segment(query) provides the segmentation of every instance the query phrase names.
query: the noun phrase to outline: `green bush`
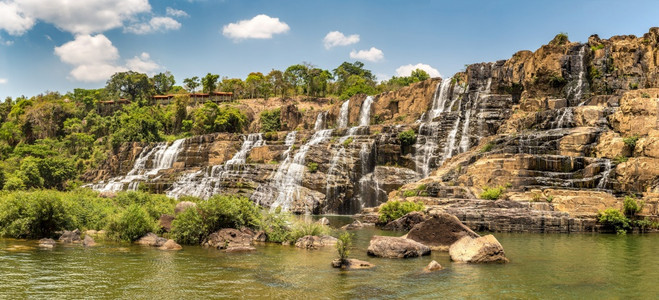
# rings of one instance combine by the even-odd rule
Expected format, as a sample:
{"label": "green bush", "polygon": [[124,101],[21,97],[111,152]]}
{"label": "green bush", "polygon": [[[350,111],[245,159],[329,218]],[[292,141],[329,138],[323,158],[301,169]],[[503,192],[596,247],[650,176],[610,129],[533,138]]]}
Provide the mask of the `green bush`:
{"label": "green bush", "polygon": [[379,221],[382,223],[387,223],[394,220],[399,218],[413,211],[421,211],[425,210],[425,206],[419,202],[397,201],[388,201],[380,207],[379,214]]}
{"label": "green bush", "polygon": [[641,201],[637,201],[633,196],[625,196],[623,202],[623,211],[624,215],[630,218],[636,216],[637,213],[641,211],[644,205],[645,204]]}
{"label": "green bush", "polygon": [[203,234],[205,232],[203,220],[197,209],[187,209],[178,214],[172,223],[172,230],[171,232],[174,240],[180,244],[197,245],[202,242]]}
{"label": "green bush", "polygon": [[146,210],[138,204],[135,203],[130,205],[117,216],[115,216],[108,226],[108,231],[109,235],[121,240],[128,241],[135,241],[147,234],[147,233],[156,231],[156,224],[155,220],[151,218]]}
{"label": "green bush", "polygon": [[245,197],[237,196],[215,195],[206,201],[202,201],[198,206],[201,214],[203,218],[206,229],[209,234],[223,228],[236,228],[247,227],[256,228],[261,218],[260,209],[251,201]]}
{"label": "green bush", "polygon": [[76,204],[64,200],[57,192],[51,191],[37,191],[35,192],[17,192],[3,195],[0,199],[0,236],[18,238],[34,238],[51,237],[57,231],[66,229],[71,230],[78,226],[75,216],[70,212],[76,209],[70,207]]}
{"label": "green bush", "polygon": [[619,155],[621,156],[617,156],[614,158],[614,162],[617,164],[620,164],[628,161],[629,158],[625,156],[623,156]]}
{"label": "green bush", "polygon": [[280,113],[280,109],[274,109],[272,110],[268,110],[261,112],[260,116],[261,128],[263,132],[275,132],[280,130],[281,126]]}
{"label": "green bush", "polygon": [[614,231],[619,234],[626,234],[627,231],[631,229],[630,225],[630,221],[618,210],[613,208],[609,208],[601,212],[600,212],[598,216],[598,220],[604,227],[606,229]]}
{"label": "green bush", "polygon": [[272,242],[279,243],[291,240],[290,229],[291,222],[289,213],[282,213],[279,208],[276,212],[263,212],[262,217],[259,227],[262,230],[266,233],[267,241]]}
{"label": "green bush", "polygon": [[482,199],[491,200],[495,200],[499,199],[501,195],[505,192],[505,187],[500,186],[496,187],[488,187],[486,186],[483,191],[479,196]]}
{"label": "green bush", "polygon": [[633,152],[635,148],[637,142],[639,138],[639,136],[638,135],[635,135],[631,136],[623,138],[623,142],[629,147],[631,152]]}
{"label": "green bush", "polygon": [[417,196],[417,191],[415,190],[406,190],[404,191],[403,192],[403,197],[410,197]]}
{"label": "green bush", "polygon": [[345,147],[349,146],[354,140],[353,136],[349,137],[343,141],[342,145]]}
{"label": "green bush", "polygon": [[311,173],[316,173],[318,169],[318,164],[314,162],[311,162],[307,164],[308,171]]}
{"label": "green bush", "polygon": [[484,145],[479,151],[481,153],[485,153],[491,151],[494,146],[492,143],[488,143]]}
{"label": "green bush", "polygon": [[176,199],[170,198],[160,194],[152,194],[140,191],[127,191],[118,193],[116,198],[114,200],[121,208],[125,208],[133,204],[137,204],[145,209],[145,210],[152,219],[157,220],[161,217],[162,214],[173,214],[175,206],[178,201]]}
{"label": "green bush", "polygon": [[268,141],[277,141],[278,139],[278,133],[275,131],[269,131],[264,134],[264,139]]}
{"label": "green bush", "polygon": [[331,232],[328,226],[317,223],[299,222],[294,224],[292,230],[290,234],[290,240],[294,242],[300,238],[309,235],[314,236],[318,236],[327,235]]}
{"label": "green bush", "polygon": [[345,232],[339,236],[336,246],[339,257],[339,258],[343,263],[347,260],[350,253],[350,249],[352,246],[353,236],[354,235],[348,232]]}
{"label": "green bush", "polygon": [[417,139],[415,133],[413,129],[409,129],[407,130],[399,133],[398,137],[402,146],[407,146],[415,144]]}

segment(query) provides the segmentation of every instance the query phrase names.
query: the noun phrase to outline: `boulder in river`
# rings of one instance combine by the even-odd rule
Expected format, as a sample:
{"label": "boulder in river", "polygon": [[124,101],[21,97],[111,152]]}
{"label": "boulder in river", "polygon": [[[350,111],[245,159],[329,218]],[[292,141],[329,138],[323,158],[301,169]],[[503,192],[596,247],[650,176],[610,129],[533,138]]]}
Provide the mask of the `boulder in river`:
{"label": "boulder in river", "polygon": [[43,238],[39,240],[39,246],[40,248],[44,248],[51,249],[55,247],[56,243],[56,241],[52,239],[48,238]]}
{"label": "boulder in river", "polygon": [[364,269],[369,269],[375,267],[375,265],[369,262],[363,261],[364,260],[352,259],[347,259],[343,260],[339,259],[336,259],[332,261],[332,267],[336,268],[349,269],[347,270]]}
{"label": "boulder in river", "polygon": [[87,247],[91,247],[96,246],[96,243],[94,239],[89,235],[85,235],[85,238],[83,240],[83,246]]}
{"label": "boulder in river", "polygon": [[211,234],[208,238],[203,244],[203,246],[208,247],[219,249],[225,249],[229,252],[244,251],[251,251],[256,249],[252,246],[253,236],[245,232],[236,229],[230,228],[225,228]]}
{"label": "boulder in river", "polygon": [[326,235],[320,236],[314,236],[308,235],[302,237],[296,241],[295,246],[299,248],[309,249],[311,250],[318,249],[325,246],[332,245],[336,245],[337,239],[331,236]]}
{"label": "boulder in river", "polygon": [[418,242],[403,237],[373,236],[367,250],[368,255],[387,258],[405,258],[418,257],[424,255],[429,255],[431,251],[429,247]]}
{"label": "boulder in river", "polygon": [[356,220],[355,221],[342,227],[341,228],[341,229],[348,230],[356,230],[361,229],[365,226],[360,221]]}
{"label": "boulder in river", "polygon": [[64,231],[61,236],[60,235],[59,241],[65,243],[78,243],[82,241],[80,235],[80,230],[76,229],[72,231]]}
{"label": "boulder in river", "polygon": [[445,213],[439,213],[416,225],[411,229],[407,236],[407,238],[421,243],[430,247],[434,250],[447,251],[451,245],[463,237],[468,236],[474,238],[480,237],[479,235],[463,224],[460,221],[456,216]]}
{"label": "boulder in river", "polygon": [[462,238],[451,246],[449,250],[449,254],[452,260],[457,262],[478,263],[506,263],[509,261],[506,257],[503,247],[493,235],[487,235],[482,237],[474,238],[467,236]]}
{"label": "boulder in river", "polygon": [[326,217],[324,217],[315,222],[321,225],[329,226],[330,222]]}
{"label": "boulder in river", "polygon": [[140,245],[156,247],[159,247],[163,245],[167,242],[167,239],[160,237],[153,233],[147,233],[146,235],[134,242],[139,245]]}
{"label": "boulder in river", "polygon": [[182,246],[175,242],[174,240],[170,239],[157,249],[164,250],[170,250],[177,251],[182,249]]}
{"label": "boulder in river", "polygon": [[384,230],[403,231],[408,231],[412,229],[416,225],[425,221],[427,216],[422,212],[417,211],[413,211],[395,220],[391,221],[385,225]]}
{"label": "boulder in river", "polygon": [[443,268],[437,261],[433,260],[425,267],[423,271],[424,273],[428,273],[436,271],[442,270]]}

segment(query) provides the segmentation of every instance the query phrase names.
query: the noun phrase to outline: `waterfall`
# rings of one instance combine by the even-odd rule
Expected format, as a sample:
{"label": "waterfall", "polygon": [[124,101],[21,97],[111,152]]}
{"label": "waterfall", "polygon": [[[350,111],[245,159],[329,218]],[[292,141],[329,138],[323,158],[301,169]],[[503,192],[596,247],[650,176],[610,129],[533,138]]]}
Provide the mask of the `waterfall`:
{"label": "waterfall", "polygon": [[349,115],[349,104],[350,100],[348,99],[342,104],[340,109],[339,118],[337,122],[338,124],[338,128],[344,128],[348,127]]}
{"label": "waterfall", "polygon": [[606,188],[610,174],[612,170],[612,167],[611,160],[605,158],[604,163],[605,170],[602,172],[602,176],[598,184],[597,188],[600,189],[606,189]]}
{"label": "waterfall", "polygon": [[[567,90],[566,95],[568,99],[571,99],[580,106],[584,105],[586,101],[582,101],[582,97],[584,92],[588,85],[585,72],[586,68],[585,63],[585,57],[587,45],[585,44],[580,48],[576,58],[574,55],[571,57],[570,64],[577,69],[578,73],[576,82],[573,84],[571,83]],[[573,58],[577,60],[576,67],[572,62]]]}
{"label": "waterfall", "polygon": [[566,127],[574,122],[573,109],[570,107],[565,107],[560,109],[561,111],[560,115],[555,122],[552,127],[552,129],[562,128],[566,128]]}
{"label": "waterfall", "polygon": [[[131,170],[124,176],[120,176],[109,179],[107,183],[101,182],[96,184],[88,185],[91,188],[100,192],[117,192],[125,189],[130,190],[137,190],[140,182],[147,181],[151,176],[156,175],[162,170],[171,168],[182,148],[185,139],[178,139],[168,146],[166,142],[162,142],[157,144],[151,149],[144,148],[135,161]],[[150,162],[150,167],[146,165]]]}
{"label": "waterfall", "polygon": [[240,176],[241,166],[245,165],[247,156],[253,148],[262,146],[265,144],[261,133],[254,133],[247,136],[243,142],[239,151],[230,159],[221,165],[217,165],[191,173],[183,175],[175,182],[167,193],[168,197],[178,198],[184,195],[199,197],[206,199],[220,192],[222,188],[222,181],[231,176]]}
{"label": "waterfall", "polygon": [[270,184],[278,189],[278,194],[271,206],[271,210],[280,207],[284,211],[288,211],[291,207],[294,201],[299,199],[300,194],[299,189],[304,175],[306,155],[312,146],[322,143],[331,136],[333,130],[329,129],[318,131],[314,133],[307,143],[303,145],[290,162],[285,161],[280,166],[275,176]]}
{"label": "waterfall", "polygon": [[367,96],[367,97],[362,104],[361,108],[360,109],[359,126],[369,126],[370,124],[370,116],[371,108],[373,101],[373,97],[371,96]]}
{"label": "waterfall", "polygon": [[[469,132],[469,128],[472,114],[476,114],[476,117],[478,117],[482,111],[480,100],[483,94],[489,94],[491,85],[492,78],[489,76],[485,87],[480,86],[475,94],[473,102],[470,110],[465,112],[465,119],[462,130],[460,144],[461,152],[465,152],[470,149],[471,143]],[[482,118],[479,118],[479,132],[482,127]],[[485,67],[481,66],[481,72],[484,72],[484,68]],[[480,131],[478,138],[480,139],[481,136]],[[475,113],[477,109],[479,112]]]}
{"label": "waterfall", "polygon": [[446,103],[449,97],[449,92],[451,81],[447,79],[443,79],[441,83],[438,84],[436,92],[434,94],[432,106],[430,111],[428,115],[428,121],[432,121],[433,119],[437,117],[443,112],[444,112]]}
{"label": "waterfall", "polygon": [[325,129],[326,125],[326,121],[327,111],[323,111],[318,114],[314,125],[314,131],[317,131]]}

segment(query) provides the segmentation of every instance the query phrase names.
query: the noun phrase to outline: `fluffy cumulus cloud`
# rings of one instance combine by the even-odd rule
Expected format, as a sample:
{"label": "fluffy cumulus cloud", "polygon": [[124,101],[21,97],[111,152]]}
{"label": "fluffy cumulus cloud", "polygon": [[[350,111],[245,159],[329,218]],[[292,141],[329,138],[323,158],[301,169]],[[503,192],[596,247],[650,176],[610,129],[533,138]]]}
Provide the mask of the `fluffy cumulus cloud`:
{"label": "fluffy cumulus cloud", "polygon": [[138,34],[147,34],[157,32],[162,32],[172,30],[177,30],[181,28],[181,23],[170,17],[153,17],[149,22],[145,23],[139,23],[128,26],[123,31]]}
{"label": "fluffy cumulus cloud", "polygon": [[247,39],[268,39],[272,38],[274,34],[279,34],[288,32],[290,28],[287,24],[279,20],[279,18],[273,18],[266,15],[262,14],[254,17],[254,18],[247,20],[242,20],[236,23],[231,23],[224,26],[222,31],[223,35],[236,41]]}
{"label": "fluffy cumulus cloud", "polygon": [[419,63],[418,63],[414,65],[410,64],[401,66],[395,70],[398,76],[410,76],[410,75],[414,70],[419,69],[426,71],[431,77],[441,77],[441,76],[440,72],[436,69],[427,64]]}
{"label": "fluffy cumulus cloud", "polygon": [[166,13],[168,16],[177,17],[187,17],[189,16],[185,11],[176,9],[169,7],[166,8]]}
{"label": "fluffy cumulus cloud", "polygon": [[[124,21],[128,20],[141,13],[151,12],[148,0],[89,0],[81,1],[59,0],[14,0],[7,2],[0,2],[0,28],[4,29],[11,33],[20,35],[31,28],[37,19],[52,24],[62,30],[76,34],[88,34],[100,32],[123,26]],[[8,28],[4,23],[17,21],[13,28]]]}
{"label": "fluffy cumulus cloud", "polygon": [[327,34],[323,40],[325,48],[328,49],[338,46],[345,46],[349,45],[354,44],[360,41],[360,36],[357,34],[353,34],[346,37],[342,32],[336,31],[332,31]]}
{"label": "fluffy cumulus cloud", "polygon": [[21,35],[31,28],[35,23],[35,19],[30,16],[25,14],[20,8],[17,3],[11,2],[0,2],[0,30],[4,30],[11,35]]}
{"label": "fluffy cumulus cloud", "polygon": [[376,62],[380,61],[384,59],[384,55],[382,51],[381,50],[374,47],[372,47],[368,50],[362,50],[358,51],[354,50],[350,52],[350,59],[364,60],[372,62]]}
{"label": "fluffy cumulus cloud", "polygon": [[0,78],[0,84],[6,84],[8,81],[6,78]]}
{"label": "fluffy cumulus cloud", "polygon": [[55,48],[55,54],[59,57],[62,62],[72,65],[74,68],[70,73],[73,79],[80,81],[91,82],[98,82],[107,80],[113,73],[131,70],[142,72],[151,73],[161,67],[151,60],[148,53],[143,53],[138,57],[127,60],[126,65],[123,66],[117,62],[120,57],[118,50],[107,37],[102,34],[96,35],[78,35],[74,40]]}

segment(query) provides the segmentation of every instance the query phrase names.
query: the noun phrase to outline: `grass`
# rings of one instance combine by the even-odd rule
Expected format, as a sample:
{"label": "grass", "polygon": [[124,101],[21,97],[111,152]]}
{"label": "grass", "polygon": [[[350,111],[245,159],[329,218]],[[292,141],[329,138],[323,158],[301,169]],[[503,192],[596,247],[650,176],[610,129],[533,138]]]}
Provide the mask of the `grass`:
{"label": "grass", "polygon": [[501,186],[495,187],[488,187],[486,186],[483,191],[479,196],[481,199],[492,200],[496,200],[500,198],[503,193],[504,193],[506,188]]}
{"label": "grass", "polygon": [[492,143],[488,143],[484,145],[479,151],[480,153],[484,153],[488,152],[492,150],[494,146]]}

